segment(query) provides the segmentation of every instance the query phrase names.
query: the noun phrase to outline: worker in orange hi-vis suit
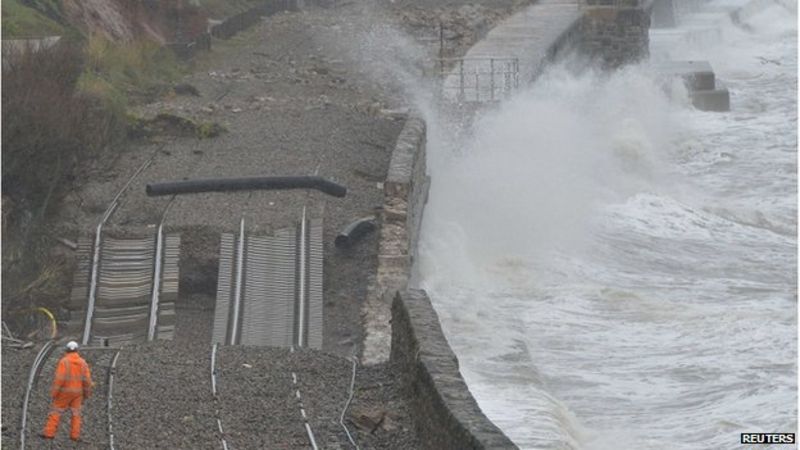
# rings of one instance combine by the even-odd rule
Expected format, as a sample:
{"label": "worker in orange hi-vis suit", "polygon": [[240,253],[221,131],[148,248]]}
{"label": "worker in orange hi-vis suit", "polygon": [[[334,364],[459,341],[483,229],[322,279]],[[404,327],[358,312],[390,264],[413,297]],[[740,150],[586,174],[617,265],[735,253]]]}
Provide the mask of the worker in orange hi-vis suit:
{"label": "worker in orange hi-vis suit", "polygon": [[71,412],[71,426],[70,439],[77,442],[80,436],[81,422],[81,407],[83,400],[91,397],[93,384],[89,367],[85,360],[77,353],[78,345],[76,341],[71,341],[66,344],[66,354],[58,361],[51,390],[52,406],[42,436],[47,439],[53,439],[57,431],[61,415],[69,408]]}

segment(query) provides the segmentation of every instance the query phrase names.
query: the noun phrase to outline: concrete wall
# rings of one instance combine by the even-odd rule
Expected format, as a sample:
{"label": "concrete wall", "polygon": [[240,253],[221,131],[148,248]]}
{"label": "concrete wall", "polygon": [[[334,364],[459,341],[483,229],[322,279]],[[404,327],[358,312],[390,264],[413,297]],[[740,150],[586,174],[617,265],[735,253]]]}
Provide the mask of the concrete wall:
{"label": "concrete wall", "polygon": [[513,449],[517,448],[501,431],[484,416],[460,375],[458,361],[443,333],[437,315],[424,291],[407,289],[417,245],[424,207],[427,201],[430,180],[426,172],[426,123],[420,118],[412,115],[408,119],[396,142],[384,187],[384,203],[382,211],[377,274],[369,289],[365,313],[365,339],[362,362],[369,364],[391,360],[399,369],[398,374],[411,405],[416,431],[424,449]]}
{"label": "concrete wall", "polygon": [[395,144],[384,186],[384,200],[380,220],[380,232],[377,274],[368,287],[367,299],[363,310],[365,329],[365,340],[361,360],[368,365],[388,360],[391,340],[390,307],[394,293],[407,287],[420,229],[424,206],[427,201],[429,182],[426,170],[426,126],[424,120],[412,114],[407,120]]}
{"label": "concrete wall", "polygon": [[638,61],[647,57],[649,53],[649,43],[650,11],[653,3],[642,0],[586,0],[581,6],[583,14],[580,27],[580,40],[579,44],[581,51],[590,56],[599,60],[603,68],[614,68],[624,64]]}
{"label": "concrete wall", "polygon": [[[513,449],[517,448],[481,411],[460,374],[458,360],[444,336],[437,315],[424,291],[407,289],[429,185],[425,167],[426,149],[426,125],[422,119],[411,116],[397,140],[384,186],[384,205],[382,210],[377,273],[369,287],[364,310],[365,334],[362,363],[373,364],[389,360],[396,365],[411,406],[417,433],[425,449]],[[490,57],[509,48],[523,53],[519,55],[522,80],[532,80],[540,73],[543,64],[575,45],[600,60],[608,68],[647,57],[650,5],[638,0],[588,0],[578,8],[576,4],[559,0],[542,0],[494,29],[468,52],[467,57]]]}
{"label": "concrete wall", "polygon": [[496,426],[485,417],[469,391],[459,371],[458,359],[451,349],[442,331],[438,317],[424,290],[407,290],[396,294],[392,307],[392,338],[391,361],[397,365],[405,393],[410,402],[411,414],[414,418],[417,435],[424,448],[433,450],[452,449],[466,450],[471,449],[513,449],[517,448]]}
{"label": "concrete wall", "polygon": [[[379,254],[379,280],[383,278],[387,287],[404,287],[407,282],[409,270],[415,255],[424,206],[427,201],[430,179],[427,175],[426,164],[426,125],[423,119],[411,115],[398,137],[391,159],[384,187],[384,201],[382,217],[382,229],[383,237]],[[402,279],[395,285],[396,278],[389,274],[399,274]],[[385,271],[385,277],[380,277],[382,267]]]}

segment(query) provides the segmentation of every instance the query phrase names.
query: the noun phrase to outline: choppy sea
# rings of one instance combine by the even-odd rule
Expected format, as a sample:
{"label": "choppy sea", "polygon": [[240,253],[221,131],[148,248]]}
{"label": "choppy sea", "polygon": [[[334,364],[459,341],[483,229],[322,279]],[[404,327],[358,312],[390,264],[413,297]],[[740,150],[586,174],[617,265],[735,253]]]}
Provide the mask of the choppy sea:
{"label": "choppy sea", "polygon": [[[468,137],[455,146],[445,131],[430,131],[429,166],[433,181],[424,220],[417,268],[420,286],[430,294],[469,387],[487,416],[522,448],[629,449],[740,449],[739,432],[795,432],[797,423],[797,4],[790,1],[729,1],[679,2],[677,28],[651,31],[651,60],[707,60],[731,94],[731,112],[704,112],[693,109],[679,84],[666,90],[647,62],[609,74],[553,66],[534,84],[474,123]],[[744,7],[738,25],[730,21],[730,12]]]}

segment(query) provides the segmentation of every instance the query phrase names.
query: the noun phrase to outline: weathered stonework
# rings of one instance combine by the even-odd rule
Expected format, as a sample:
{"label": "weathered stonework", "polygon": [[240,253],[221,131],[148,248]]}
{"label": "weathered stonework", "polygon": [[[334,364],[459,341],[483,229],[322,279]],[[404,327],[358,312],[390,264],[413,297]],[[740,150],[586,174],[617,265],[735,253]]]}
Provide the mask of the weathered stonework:
{"label": "weathered stonework", "polygon": [[386,180],[384,184],[384,200],[380,223],[380,233],[377,275],[374,283],[369,286],[364,310],[365,336],[362,360],[366,365],[388,360],[391,338],[390,311],[392,299],[397,291],[407,287],[421,225],[423,209],[427,200],[429,181],[426,171],[426,124],[420,117],[410,116],[398,137],[391,159]]}
{"label": "weathered stonework", "polygon": [[469,391],[459,371],[458,359],[451,349],[442,331],[438,317],[424,290],[407,290],[395,295],[392,307],[392,336],[391,361],[399,367],[399,375],[414,418],[417,435],[424,448],[433,450],[450,449],[468,450],[473,449],[518,449],[484,414]]}
{"label": "weathered stonework", "polygon": [[642,0],[586,0],[581,4],[582,16],[580,28],[580,41],[579,45],[582,52],[600,61],[602,67],[610,69],[629,63],[634,63],[643,59],[649,55],[649,43],[650,11],[653,2],[647,3]]}
{"label": "weathered stonework", "polygon": [[[228,39],[240,32],[258,23],[265,17],[284,11],[298,11],[302,6],[302,0],[263,0],[251,8],[243,12],[226,19],[209,28],[206,32],[196,33],[189,39],[179,33],[165,45],[179,57],[184,59],[192,57],[199,50],[211,50],[211,36],[222,39]],[[208,28],[208,20],[204,16],[203,25]]]}

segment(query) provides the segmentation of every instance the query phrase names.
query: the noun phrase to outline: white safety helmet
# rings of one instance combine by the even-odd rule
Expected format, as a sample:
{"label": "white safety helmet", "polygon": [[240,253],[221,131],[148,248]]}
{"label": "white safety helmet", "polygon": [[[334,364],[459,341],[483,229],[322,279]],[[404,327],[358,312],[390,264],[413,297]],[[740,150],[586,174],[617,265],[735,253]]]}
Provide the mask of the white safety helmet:
{"label": "white safety helmet", "polygon": [[77,351],[79,344],[75,341],[69,341],[66,345],[66,349],[67,351],[72,352]]}

